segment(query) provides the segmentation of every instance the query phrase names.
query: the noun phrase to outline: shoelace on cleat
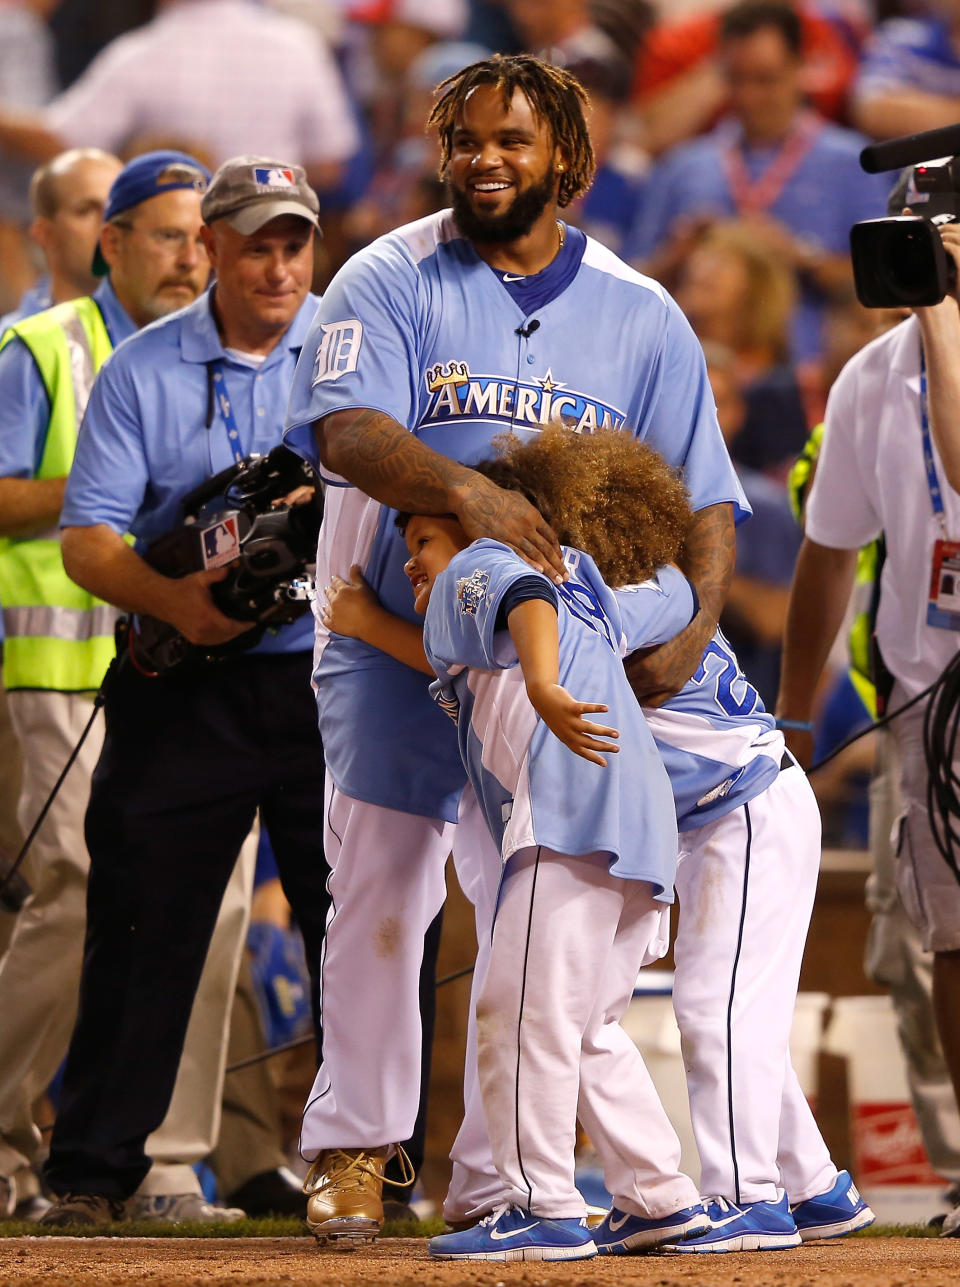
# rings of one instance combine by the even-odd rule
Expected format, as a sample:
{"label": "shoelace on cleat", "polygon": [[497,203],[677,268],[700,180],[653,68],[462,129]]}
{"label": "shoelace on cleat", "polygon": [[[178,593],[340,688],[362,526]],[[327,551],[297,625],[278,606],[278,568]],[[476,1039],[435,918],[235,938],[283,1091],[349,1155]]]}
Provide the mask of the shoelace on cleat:
{"label": "shoelace on cleat", "polygon": [[390,1184],[396,1187],[408,1187],[415,1182],[416,1176],[407,1153],[400,1145],[396,1145],[395,1150],[400,1163],[402,1178],[397,1181],[386,1179],[378,1168],[382,1161],[370,1151],[359,1151],[353,1155],[345,1150],[335,1149],[326,1152],[312,1164],[302,1186],[303,1192],[308,1195],[329,1190],[363,1192],[371,1182]]}

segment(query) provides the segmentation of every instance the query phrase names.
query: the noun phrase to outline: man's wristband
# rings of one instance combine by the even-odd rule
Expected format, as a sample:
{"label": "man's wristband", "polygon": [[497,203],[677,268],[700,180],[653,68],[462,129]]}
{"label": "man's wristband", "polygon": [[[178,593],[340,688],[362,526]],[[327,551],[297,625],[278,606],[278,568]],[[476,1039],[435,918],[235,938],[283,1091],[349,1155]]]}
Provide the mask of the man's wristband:
{"label": "man's wristband", "polygon": [[776,718],[775,723],[776,729],[787,731],[795,731],[812,732],[814,727],[813,722],[786,718]]}

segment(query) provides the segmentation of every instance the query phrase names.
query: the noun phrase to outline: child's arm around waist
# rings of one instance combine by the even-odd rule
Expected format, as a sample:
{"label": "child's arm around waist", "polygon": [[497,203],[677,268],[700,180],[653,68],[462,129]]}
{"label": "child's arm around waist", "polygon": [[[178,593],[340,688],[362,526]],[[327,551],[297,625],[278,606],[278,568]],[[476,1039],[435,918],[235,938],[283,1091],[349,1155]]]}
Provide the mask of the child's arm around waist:
{"label": "child's arm around waist", "polygon": [[320,610],[322,623],[333,632],[360,640],[434,679],[435,673],[424,652],[422,628],[387,611],[364,578],[359,564],[350,568],[350,581],[335,575],[325,590],[326,602]]}

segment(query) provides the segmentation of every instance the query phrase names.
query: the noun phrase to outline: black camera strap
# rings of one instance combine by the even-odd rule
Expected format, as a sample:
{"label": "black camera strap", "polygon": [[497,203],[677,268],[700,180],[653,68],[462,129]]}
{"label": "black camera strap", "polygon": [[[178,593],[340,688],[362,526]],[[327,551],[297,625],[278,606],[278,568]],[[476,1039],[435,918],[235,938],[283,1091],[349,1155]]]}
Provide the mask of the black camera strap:
{"label": "black camera strap", "polygon": [[[0,902],[17,888],[20,892],[18,896],[24,900],[32,891],[27,887],[23,889],[25,883],[18,873],[63,783],[76,760],[104,702],[109,683],[118,666],[120,658],[115,656],[110,663],[94,699],[91,714],[81,734],[23,843],[16,858],[0,879]],[[3,904],[11,910],[19,910],[9,907],[9,900]]]}

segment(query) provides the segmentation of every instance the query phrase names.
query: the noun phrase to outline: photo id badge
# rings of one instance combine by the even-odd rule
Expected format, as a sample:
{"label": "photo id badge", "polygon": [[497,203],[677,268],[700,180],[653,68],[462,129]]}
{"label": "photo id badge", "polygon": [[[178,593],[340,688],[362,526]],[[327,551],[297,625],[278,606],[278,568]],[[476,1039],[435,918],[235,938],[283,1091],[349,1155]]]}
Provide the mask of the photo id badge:
{"label": "photo id badge", "polygon": [[934,543],[927,617],[928,626],[960,632],[960,542],[939,539]]}

